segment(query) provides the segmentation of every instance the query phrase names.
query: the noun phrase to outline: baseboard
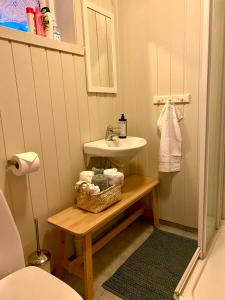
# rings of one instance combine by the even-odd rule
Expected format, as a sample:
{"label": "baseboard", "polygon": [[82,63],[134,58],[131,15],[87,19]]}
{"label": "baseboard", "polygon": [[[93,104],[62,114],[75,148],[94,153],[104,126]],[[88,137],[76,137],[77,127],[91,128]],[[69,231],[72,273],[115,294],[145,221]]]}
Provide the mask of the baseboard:
{"label": "baseboard", "polygon": [[[190,227],[183,225],[168,221],[160,219],[160,223],[163,225],[168,225],[166,226],[174,227],[180,229],[184,231],[192,232],[193,233],[197,233],[198,231],[198,229],[196,228]],[[225,223],[225,220],[224,221]]]}
{"label": "baseboard", "polygon": [[220,225],[221,223],[221,226],[225,227],[225,219],[222,219]]}

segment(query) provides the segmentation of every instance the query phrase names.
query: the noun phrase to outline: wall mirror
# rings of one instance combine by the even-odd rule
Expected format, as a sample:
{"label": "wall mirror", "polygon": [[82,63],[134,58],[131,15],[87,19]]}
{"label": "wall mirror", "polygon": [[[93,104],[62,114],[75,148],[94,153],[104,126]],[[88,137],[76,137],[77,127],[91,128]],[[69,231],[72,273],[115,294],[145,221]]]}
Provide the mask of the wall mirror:
{"label": "wall mirror", "polygon": [[117,92],[116,59],[115,43],[114,20],[114,15],[109,11],[98,6],[87,0],[83,0],[83,13],[84,29],[86,60],[87,80],[88,92],[118,93]]}

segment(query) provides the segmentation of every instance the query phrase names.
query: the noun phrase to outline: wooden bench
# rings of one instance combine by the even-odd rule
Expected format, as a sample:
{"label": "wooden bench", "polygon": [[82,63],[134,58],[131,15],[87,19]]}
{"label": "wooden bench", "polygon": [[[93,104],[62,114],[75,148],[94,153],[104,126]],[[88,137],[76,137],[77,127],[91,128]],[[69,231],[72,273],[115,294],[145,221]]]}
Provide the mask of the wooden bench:
{"label": "wooden bench", "polygon": [[[92,259],[92,255],[98,251],[112,239],[140,216],[145,214],[145,205],[135,205],[139,200],[151,192],[152,196],[150,202],[153,214],[154,226],[159,228],[159,221],[157,203],[157,196],[155,188],[160,182],[156,179],[135,175],[126,177],[122,192],[122,200],[112,206],[104,211],[97,214],[90,213],[79,209],[74,206],[72,206],[47,219],[49,223],[59,228],[61,232],[60,239],[60,244],[56,260],[56,276],[61,277],[64,268],[65,269],[84,279],[85,287],[85,299],[89,300],[93,299],[93,280]],[[83,239],[83,253],[72,260],[66,259],[64,255],[65,241],[65,235],[67,232]],[[123,212],[128,210],[129,212],[128,217],[99,240],[92,245],[92,233],[101,228]]]}

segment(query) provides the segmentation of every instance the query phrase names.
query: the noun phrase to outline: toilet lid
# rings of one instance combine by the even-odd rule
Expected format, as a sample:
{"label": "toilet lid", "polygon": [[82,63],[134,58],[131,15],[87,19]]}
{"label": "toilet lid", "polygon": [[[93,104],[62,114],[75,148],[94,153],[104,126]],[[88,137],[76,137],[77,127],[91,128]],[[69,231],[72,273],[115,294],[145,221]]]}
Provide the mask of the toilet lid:
{"label": "toilet lid", "polygon": [[42,270],[36,267],[28,267],[19,270],[0,280],[0,299],[9,300],[59,300],[82,300],[79,294],[69,286],[57,278]]}

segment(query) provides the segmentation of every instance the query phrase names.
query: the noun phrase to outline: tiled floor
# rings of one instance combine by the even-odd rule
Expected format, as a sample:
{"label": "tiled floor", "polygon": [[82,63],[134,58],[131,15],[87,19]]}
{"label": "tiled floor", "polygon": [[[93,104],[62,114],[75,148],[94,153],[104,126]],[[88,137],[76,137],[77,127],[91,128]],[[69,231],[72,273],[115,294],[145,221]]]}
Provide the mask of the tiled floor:
{"label": "tiled floor", "polygon": [[[135,222],[115,238],[102,249],[94,255],[93,261],[94,277],[94,300],[115,300],[120,298],[107,291],[102,288],[102,283],[108,279],[144,241],[149,237],[153,230],[153,227],[147,222],[140,219]],[[65,281],[82,295],[83,293],[83,285],[81,280],[75,276],[67,273],[65,276]],[[175,228],[166,226],[161,224],[160,229],[166,231],[190,238],[196,239],[197,238],[196,234],[185,231]]]}

